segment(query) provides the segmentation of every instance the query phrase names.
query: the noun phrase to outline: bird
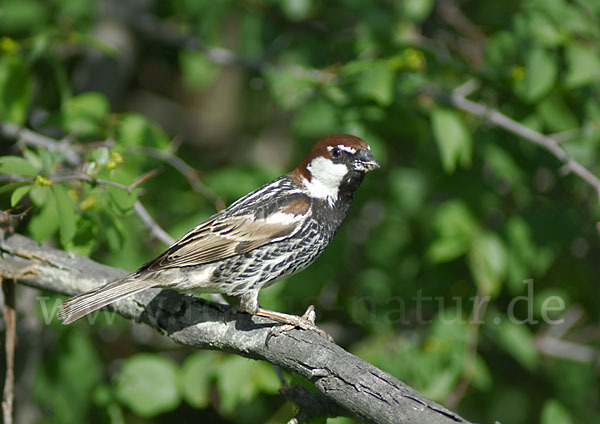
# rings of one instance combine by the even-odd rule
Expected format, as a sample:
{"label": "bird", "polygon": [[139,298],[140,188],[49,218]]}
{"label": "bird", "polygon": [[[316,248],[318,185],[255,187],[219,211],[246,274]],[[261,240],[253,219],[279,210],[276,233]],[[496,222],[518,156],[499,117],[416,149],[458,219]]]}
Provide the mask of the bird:
{"label": "bird", "polygon": [[315,315],[312,304],[302,317],[261,308],[258,301],[259,291],[306,268],[323,252],[342,224],[353,201],[354,194],[368,172],[380,167],[369,146],[363,139],[351,135],[335,134],[319,140],[296,168],[242,197],[193,228],[158,256],[144,264],[135,272],[63,302],[57,318],[68,324],[100,308],[149,288],[173,289],[187,294],[216,293],[239,298],[237,311],[269,317],[284,323],[282,331],[297,327],[315,331],[327,338],[325,333],[314,324]]}

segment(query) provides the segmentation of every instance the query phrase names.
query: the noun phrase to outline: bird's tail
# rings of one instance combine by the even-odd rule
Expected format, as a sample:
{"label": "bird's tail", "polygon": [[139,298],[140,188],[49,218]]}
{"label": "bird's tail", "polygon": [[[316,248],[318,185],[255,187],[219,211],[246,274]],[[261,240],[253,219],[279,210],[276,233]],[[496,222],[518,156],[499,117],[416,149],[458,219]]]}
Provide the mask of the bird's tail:
{"label": "bird's tail", "polygon": [[133,273],[122,279],[111,282],[105,285],[69,299],[61,304],[62,308],[58,313],[58,318],[62,320],[64,325],[68,324],[92,312],[118,300],[124,298],[151,287],[155,285],[151,279],[142,277],[138,273]]}

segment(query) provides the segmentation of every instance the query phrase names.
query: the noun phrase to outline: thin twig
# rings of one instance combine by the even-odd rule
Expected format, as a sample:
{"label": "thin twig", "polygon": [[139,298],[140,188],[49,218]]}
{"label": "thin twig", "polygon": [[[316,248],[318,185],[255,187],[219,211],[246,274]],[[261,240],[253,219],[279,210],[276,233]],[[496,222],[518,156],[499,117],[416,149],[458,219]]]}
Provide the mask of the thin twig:
{"label": "thin twig", "polygon": [[12,123],[0,122],[0,134],[5,137],[22,141],[24,144],[35,147],[44,147],[51,151],[59,151],[64,154],[66,161],[71,165],[75,166],[81,163],[81,158],[73,148],[71,145],[72,139],[71,137],[66,137],[60,141],[23,127],[18,126]]}
{"label": "thin twig", "polygon": [[134,189],[139,185],[146,181],[150,178],[154,176],[158,173],[158,169],[153,169],[135,180],[133,183],[128,186],[128,191],[130,192]]}
{"label": "thin twig", "polygon": [[565,336],[582,318],[585,314],[584,309],[580,305],[576,304],[567,309],[564,314],[561,315],[560,320],[554,324],[549,326],[544,333],[545,337],[561,338]]}
{"label": "thin twig", "polygon": [[126,18],[128,22],[133,28],[147,36],[166,44],[169,44],[194,50],[202,51],[211,62],[223,65],[235,65],[254,70],[260,70],[265,63],[263,59],[257,60],[241,56],[231,51],[224,48],[211,46],[206,44],[196,37],[184,33],[178,28],[173,25],[161,22],[158,18],[148,13],[132,15],[130,12]]}
{"label": "thin twig", "polygon": [[31,206],[26,208],[25,210],[19,213],[11,213],[21,209],[18,205],[16,208],[11,209],[3,211],[0,211],[0,237],[1,239],[4,235],[5,230],[10,233],[14,232],[16,226],[29,212],[32,208]]}
{"label": "thin twig", "polygon": [[15,298],[15,284],[14,280],[8,278],[4,279],[0,277],[0,282],[4,297],[4,306],[5,338],[6,372],[5,377],[2,401],[2,410],[3,422],[6,424],[12,424],[13,420],[14,381],[14,357],[16,338],[16,321]]}
{"label": "thin twig", "polygon": [[565,312],[555,324],[548,326],[549,327],[535,336],[535,345],[540,353],[547,356],[566,359],[581,362],[590,363],[600,367],[600,352],[594,348],[578,342],[563,339],[567,334],[581,319],[584,315],[584,310],[578,305],[574,305]]}
{"label": "thin twig", "polygon": [[172,245],[175,241],[166,231],[162,229],[150,215],[144,207],[139,200],[135,202],[134,207],[135,211],[140,218],[149,229],[154,236],[168,245]]}
{"label": "thin twig", "polygon": [[598,366],[600,365],[600,352],[592,347],[578,343],[560,339],[549,336],[535,337],[535,344],[539,352],[544,355],[559,358],[571,360],[579,362],[588,363]]}
{"label": "thin twig", "polygon": [[[156,238],[168,245],[172,245],[175,241],[166,231],[162,229],[154,219],[150,215],[139,200],[137,200],[134,205],[134,209],[136,213]],[[85,176],[67,176],[67,179],[82,179],[86,181],[90,181],[94,183],[112,185],[123,189],[131,193],[133,189],[156,174],[159,171],[155,169],[150,171],[137,179],[131,184],[127,186],[107,180],[94,179],[93,177]]]}
{"label": "thin twig", "polygon": [[[347,413],[363,422],[378,423],[415,423],[448,424],[467,423],[464,419],[409,387],[403,382],[310,331],[294,330],[275,337],[267,347],[264,342],[274,322],[267,318],[242,314],[232,314],[229,308],[189,296],[183,296],[173,291],[150,288],[112,305],[113,309],[133,321],[146,323],[176,343],[199,349],[215,349],[266,361],[282,367],[311,381],[322,396],[315,400],[326,403],[324,412],[341,407]],[[127,271],[103,266],[85,257],[43,246],[16,233],[0,242],[3,259],[0,265],[7,276],[18,278],[18,282],[49,291],[72,295],[78,294],[126,275]],[[33,267],[36,273],[30,278],[23,279],[19,276]]]}
{"label": "thin twig", "polygon": [[110,180],[99,179],[88,175],[82,174],[76,175],[60,176],[51,178],[51,182],[56,182],[74,180],[80,180],[89,182],[93,184],[100,184],[109,185],[123,189],[130,193],[141,184],[156,174],[159,171],[155,169],[148,172],[135,180],[132,184],[128,185],[124,185]]}
{"label": "thin twig", "polygon": [[[141,184],[156,174],[159,170],[152,170],[138,178],[130,185],[126,185],[109,180],[101,179],[91,176],[83,174],[55,176],[50,178],[49,181],[53,183],[57,182],[74,181],[83,181],[88,182],[94,185],[110,185],[124,190],[130,193]],[[7,180],[10,182],[35,182],[35,178],[16,176],[18,175],[6,175],[0,177],[0,180]]]}
{"label": "thin twig", "polygon": [[582,130],[579,128],[575,128],[577,129],[572,129],[555,133],[547,136],[557,143],[561,143],[562,142],[573,138],[581,134]]}
{"label": "thin twig", "polygon": [[[100,184],[101,185],[107,185],[116,187],[122,189],[126,191],[131,192],[130,186],[124,185],[110,180],[100,179],[88,175],[80,174],[78,175],[69,175],[53,177],[49,180],[52,182],[78,181],[85,181],[90,183],[94,185]],[[20,181],[25,181],[29,180],[33,181],[33,179],[24,178]]]}
{"label": "thin twig", "polygon": [[[149,148],[141,148],[139,149],[149,155],[165,161],[181,172],[188,180],[193,189],[208,198],[212,199],[218,209],[223,209],[223,201],[208,188],[200,182],[194,169],[182,160],[172,154]],[[77,155],[70,145],[66,144],[67,139],[59,141],[27,129],[16,126],[12,124],[0,123],[0,134],[13,138],[20,138],[30,145],[41,146],[50,149],[57,149]],[[126,185],[113,181],[94,177],[89,175],[83,174],[52,176],[49,180],[50,182],[83,181],[96,185],[104,185],[116,187],[130,193],[141,184],[158,173],[158,169],[154,169],[137,178],[131,184]],[[154,236],[169,246],[174,243],[174,239],[156,223],[138,200],[135,204],[135,211],[140,218],[151,231]],[[0,176],[0,181],[5,180],[12,182],[35,182],[35,178],[30,178],[13,175]],[[81,162],[78,157],[77,163]]]}
{"label": "thin twig", "polygon": [[223,199],[218,196],[208,187],[201,182],[198,176],[198,172],[183,160],[169,151],[167,150],[161,150],[149,147],[139,146],[132,149],[138,151],[167,163],[173,167],[185,177],[193,190],[214,203],[217,210],[223,209],[224,205]]}
{"label": "thin twig", "polygon": [[467,99],[466,97],[474,91],[479,86],[479,82],[475,80],[469,80],[464,84],[455,89],[449,99],[450,103],[461,110],[465,111],[481,118],[485,119],[495,125],[536,144],[548,151],[560,161],[564,164],[562,170],[566,172],[572,172],[581,178],[595,189],[600,199],[600,179],[585,167],[569,155],[551,136],[547,136],[524,125],[503,114],[498,110],[476,102]]}
{"label": "thin twig", "polygon": [[[99,179],[86,175],[72,175],[55,177],[50,179],[51,182],[78,181],[85,181],[94,184],[100,184],[112,186],[122,189],[130,193],[139,185],[156,174],[159,170],[153,170],[136,179],[131,185],[125,185],[108,180]],[[134,208],[136,213],[156,238],[168,245],[173,244],[175,240],[164,230],[163,230],[149,214],[139,200],[135,203]],[[30,178],[15,176],[9,176],[11,181],[21,181],[34,182],[35,178]],[[0,215],[1,218],[5,215]]]}

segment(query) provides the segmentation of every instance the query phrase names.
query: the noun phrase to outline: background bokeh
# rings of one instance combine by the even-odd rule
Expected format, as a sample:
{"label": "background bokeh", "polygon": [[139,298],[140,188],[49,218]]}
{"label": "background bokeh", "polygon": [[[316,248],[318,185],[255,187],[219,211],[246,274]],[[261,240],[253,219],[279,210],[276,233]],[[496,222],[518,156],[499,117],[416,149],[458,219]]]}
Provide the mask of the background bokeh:
{"label": "background bokeh", "polygon": [[[312,0],[175,1],[1,0],[0,7],[0,208],[34,207],[17,230],[36,239],[131,271],[167,246],[152,235],[134,207],[137,201],[175,239],[234,199],[292,169],[318,138],[333,133],[349,133],[366,139],[382,166],[363,182],[349,217],[332,244],[312,267],[260,294],[263,307],[300,314],[308,304],[316,304],[319,324],[332,334],[340,345],[470,419],[482,423],[600,423],[599,192],[542,147],[453,104],[451,94],[469,80],[470,98],[545,136],[595,175],[600,175],[600,3],[596,0],[406,0],[402,1]],[[271,365],[219,352],[196,352],[177,346],[144,326],[99,315],[93,325],[84,319],[66,328],[50,317],[60,297],[17,286],[19,306],[17,361],[16,418],[19,423],[155,423],[180,422],[281,423],[293,416],[293,407],[278,396],[279,378]],[[129,185],[151,171],[156,172],[129,192],[112,184],[83,182],[83,176]],[[15,138],[18,127],[34,131]],[[349,419],[335,418],[327,423],[348,423]],[[293,384],[308,384],[287,374]]]}

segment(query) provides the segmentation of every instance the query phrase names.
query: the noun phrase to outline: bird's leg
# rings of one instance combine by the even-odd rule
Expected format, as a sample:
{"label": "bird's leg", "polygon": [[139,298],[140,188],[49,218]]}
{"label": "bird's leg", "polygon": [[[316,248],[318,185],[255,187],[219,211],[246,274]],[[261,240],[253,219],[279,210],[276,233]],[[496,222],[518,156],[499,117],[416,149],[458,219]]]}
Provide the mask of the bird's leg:
{"label": "bird's leg", "polygon": [[313,305],[310,305],[302,316],[292,315],[279,312],[273,311],[259,307],[255,315],[264,316],[283,322],[284,324],[272,328],[269,332],[265,341],[266,345],[272,336],[276,336],[296,328],[300,328],[306,330],[315,332],[327,340],[332,342],[334,341],[332,337],[322,329],[315,325],[315,320],[316,314]]}
{"label": "bird's leg", "polygon": [[333,342],[333,338],[322,329],[315,325],[315,313],[314,306],[310,305],[302,316],[293,315],[266,309],[259,306],[258,301],[258,290],[246,293],[240,297],[240,304],[237,310],[246,312],[255,315],[263,316],[280,321],[284,324],[271,329],[264,343],[267,344],[271,337],[279,335],[287,331],[297,328],[315,332],[327,340]]}

